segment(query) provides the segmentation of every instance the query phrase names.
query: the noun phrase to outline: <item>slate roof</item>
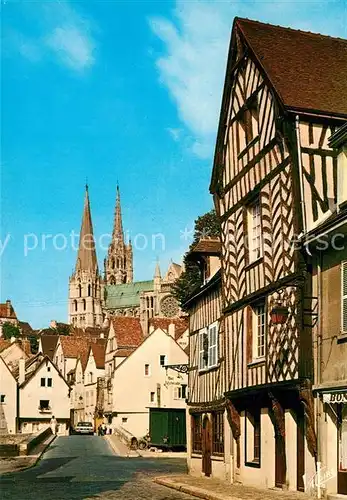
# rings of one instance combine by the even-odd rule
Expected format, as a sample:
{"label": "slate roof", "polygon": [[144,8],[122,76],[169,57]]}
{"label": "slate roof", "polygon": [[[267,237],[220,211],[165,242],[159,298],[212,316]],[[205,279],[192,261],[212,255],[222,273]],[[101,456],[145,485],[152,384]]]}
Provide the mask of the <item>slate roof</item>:
{"label": "slate roof", "polygon": [[114,330],[118,349],[121,348],[137,347],[143,340],[144,336],[139,318],[129,317],[114,317],[111,319]]}
{"label": "slate roof", "polygon": [[41,342],[43,354],[47,356],[52,360],[53,360],[53,356],[59,337],[58,335],[42,335],[41,338]]}
{"label": "slate roof", "polygon": [[189,322],[188,318],[172,318],[156,317],[149,320],[149,325],[154,326],[154,329],[161,328],[164,332],[168,332],[169,324],[174,322],[175,328],[175,340],[178,340],[182,335],[188,328]]}
{"label": "slate roof", "polygon": [[13,304],[1,303],[0,306],[0,318],[17,319],[17,316],[12,305]]}
{"label": "slate roof", "polygon": [[264,70],[285,107],[295,110],[317,111],[331,115],[347,116],[347,40],[263,23],[247,19],[235,18],[234,26],[243,36],[247,44]]}
{"label": "slate roof", "polygon": [[140,296],[141,292],[148,291],[153,291],[154,287],[153,279],[149,281],[141,281],[137,282],[118,285],[107,285],[105,289],[106,291],[106,309],[113,309],[131,307],[135,307],[140,305]]}

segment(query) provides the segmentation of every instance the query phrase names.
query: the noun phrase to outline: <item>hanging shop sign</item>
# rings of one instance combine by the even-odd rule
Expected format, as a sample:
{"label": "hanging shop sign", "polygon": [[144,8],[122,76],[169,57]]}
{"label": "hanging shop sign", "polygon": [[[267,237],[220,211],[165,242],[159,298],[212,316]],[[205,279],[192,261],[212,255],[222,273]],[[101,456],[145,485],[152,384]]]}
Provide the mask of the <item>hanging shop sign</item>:
{"label": "hanging shop sign", "polygon": [[327,393],[323,393],[323,402],[325,403],[336,404],[347,404],[347,390],[345,391],[333,392]]}

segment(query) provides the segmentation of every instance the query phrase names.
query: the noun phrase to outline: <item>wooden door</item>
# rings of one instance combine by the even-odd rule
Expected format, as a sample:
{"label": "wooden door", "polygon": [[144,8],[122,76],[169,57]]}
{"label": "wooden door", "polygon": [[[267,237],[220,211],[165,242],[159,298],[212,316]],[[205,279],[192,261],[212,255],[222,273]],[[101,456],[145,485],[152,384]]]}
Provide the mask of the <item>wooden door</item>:
{"label": "wooden door", "polygon": [[338,461],[337,467],[338,473],[338,493],[341,494],[347,495],[347,404],[339,404],[338,407]]}
{"label": "wooden door", "polygon": [[202,471],[206,476],[210,476],[212,471],[211,455],[212,447],[212,442],[211,421],[206,414],[203,420],[202,437]]}
{"label": "wooden door", "polygon": [[286,480],[286,467],[285,444],[285,439],[280,434],[276,432],[275,437],[275,486],[282,489],[285,484]]}

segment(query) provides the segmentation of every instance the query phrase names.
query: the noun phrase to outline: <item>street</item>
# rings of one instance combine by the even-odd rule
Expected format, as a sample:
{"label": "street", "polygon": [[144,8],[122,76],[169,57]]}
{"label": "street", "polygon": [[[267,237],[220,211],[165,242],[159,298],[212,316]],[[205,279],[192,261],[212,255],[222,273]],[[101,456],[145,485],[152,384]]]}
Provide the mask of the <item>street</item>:
{"label": "street", "polygon": [[169,500],[188,500],[192,497],[153,483],[150,478],[158,475],[171,473],[182,474],[186,469],[185,459],[166,458],[124,458],[114,455],[107,442],[104,438],[96,436],[70,436],[66,437],[58,437],[46,451],[36,466],[21,472],[11,473],[0,476],[1,499],[15,499],[19,500],[88,499],[92,498],[133,500],[138,499]]}

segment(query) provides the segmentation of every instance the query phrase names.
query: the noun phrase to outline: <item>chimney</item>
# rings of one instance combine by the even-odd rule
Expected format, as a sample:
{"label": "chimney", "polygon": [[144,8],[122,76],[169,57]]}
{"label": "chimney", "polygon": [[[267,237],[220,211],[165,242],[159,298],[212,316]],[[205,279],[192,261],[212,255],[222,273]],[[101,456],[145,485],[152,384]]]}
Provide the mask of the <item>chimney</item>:
{"label": "chimney", "polygon": [[15,343],[17,339],[15,339],[17,338],[13,336],[10,338],[10,341],[11,343]]}
{"label": "chimney", "polygon": [[171,337],[175,338],[175,325],[174,323],[170,323],[168,327],[168,333]]}
{"label": "chimney", "polygon": [[25,378],[25,360],[26,359],[22,358],[20,359],[19,360],[19,372],[18,383],[21,384],[24,382]]}
{"label": "chimney", "polygon": [[7,317],[10,317],[11,315],[11,300],[6,300],[6,313]]}
{"label": "chimney", "polygon": [[57,328],[57,324],[56,320],[51,320],[50,323],[50,328],[54,328],[55,329]]}

